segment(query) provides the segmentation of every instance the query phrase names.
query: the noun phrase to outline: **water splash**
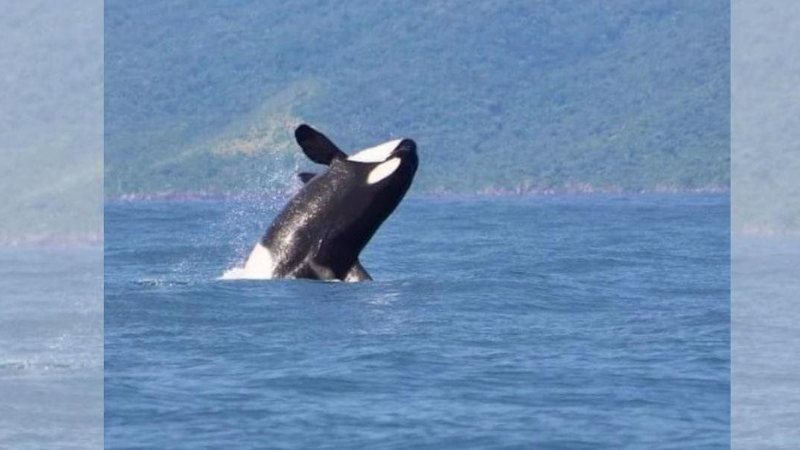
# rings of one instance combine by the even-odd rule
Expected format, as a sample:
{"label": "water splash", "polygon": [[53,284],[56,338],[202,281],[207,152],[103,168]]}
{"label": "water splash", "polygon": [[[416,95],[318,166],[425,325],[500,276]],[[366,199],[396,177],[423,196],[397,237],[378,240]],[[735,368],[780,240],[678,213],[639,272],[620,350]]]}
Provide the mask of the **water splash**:
{"label": "water splash", "polygon": [[244,184],[256,188],[247,190],[234,200],[225,202],[222,220],[214,226],[212,234],[215,239],[229,242],[231,258],[224,263],[227,268],[221,278],[228,279],[253,278],[252,274],[248,275],[244,266],[246,259],[271,222],[286,202],[299,191],[302,186],[296,175],[301,171],[302,154],[298,153],[291,156],[290,164],[280,165],[281,169],[259,173],[246,180]]}

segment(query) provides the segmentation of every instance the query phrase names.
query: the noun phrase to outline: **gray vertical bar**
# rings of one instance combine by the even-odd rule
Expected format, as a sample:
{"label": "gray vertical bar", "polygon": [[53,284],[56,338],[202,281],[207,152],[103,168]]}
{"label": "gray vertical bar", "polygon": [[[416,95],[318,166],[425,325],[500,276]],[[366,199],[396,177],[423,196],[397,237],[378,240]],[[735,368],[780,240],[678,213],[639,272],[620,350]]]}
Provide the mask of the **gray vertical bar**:
{"label": "gray vertical bar", "polygon": [[90,449],[103,447],[103,276],[102,223],[103,121],[103,1],[0,0],[0,449]]}
{"label": "gray vertical bar", "polygon": [[771,0],[767,1],[737,0],[732,3],[732,226],[732,445],[738,449],[763,448],[797,448],[800,438],[800,147],[798,143],[800,121],[800,3],[792,0]]}

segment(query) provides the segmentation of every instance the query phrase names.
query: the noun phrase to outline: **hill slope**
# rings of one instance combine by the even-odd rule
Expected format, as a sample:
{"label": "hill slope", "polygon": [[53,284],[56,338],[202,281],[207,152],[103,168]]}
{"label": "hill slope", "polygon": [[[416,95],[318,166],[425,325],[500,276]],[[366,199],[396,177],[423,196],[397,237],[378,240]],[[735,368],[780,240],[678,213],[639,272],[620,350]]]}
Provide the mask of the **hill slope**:
{"label": "hill slope", "polygon": [[94,240],[102,236],[103,216],[103,141],[102,122],[103,118],[102,3],[95,0],[80,3],[31,1],[4,3],[0,21],[0,66],[3,70],[0,87],[0,193],[4,201],[0,202],[0,245],[41,240]]}
{"label": "hill slope", "polygon": [[179,0],[155,4],[112,0],[106,1],[105,32],[106,195],[198,190],[241,191],[260,189],[266,174],[287,174],[303,161],[290,139],[292,127],[303,121],[322,129],[345,149],[357,149],[392,137],[413,136],[421,148],[421,168],[414,188],[417,192],[552,189],[583,187],[637,189],[725,187],[729,179],[729,3],[719,0],[701,2],[668,0],[604,2],[520,1],[466,2],[394,2],[301,0],[286,6],[278,2],[194,2]]}

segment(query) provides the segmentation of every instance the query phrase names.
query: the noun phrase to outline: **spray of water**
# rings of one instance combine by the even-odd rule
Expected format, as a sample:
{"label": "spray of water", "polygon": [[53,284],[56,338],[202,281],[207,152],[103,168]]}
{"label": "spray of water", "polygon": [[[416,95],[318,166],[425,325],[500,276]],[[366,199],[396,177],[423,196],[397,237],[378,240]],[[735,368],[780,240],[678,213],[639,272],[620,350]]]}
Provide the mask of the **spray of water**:
{"label": "spray of water", "polygon": [[217,225],[214,235],[228,243],[230,255],[225,262],[226,269],[221,279],[249,278],[243,272],[244,264],[253,247],[286,202],[302,187],[296,175],[301,169],[301,154],[291,155],[287,164],[278,164],[276,170],[267,170],[244,181],[249,188],[244,190],[238,195],[225,201],[223,205],[223,218]]}

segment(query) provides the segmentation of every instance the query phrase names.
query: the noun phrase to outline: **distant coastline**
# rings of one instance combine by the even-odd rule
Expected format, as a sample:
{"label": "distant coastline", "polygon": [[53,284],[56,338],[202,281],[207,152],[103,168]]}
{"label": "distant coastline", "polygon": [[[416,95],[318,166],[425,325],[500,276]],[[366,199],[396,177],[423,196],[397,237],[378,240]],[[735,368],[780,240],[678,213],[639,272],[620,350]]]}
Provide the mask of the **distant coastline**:
{"label": "distant coastline", "polygon": [[[660,186],[650,189],[627,189],[616,187],[599,187],[586,184],[578,184],[557,188],[542,188],[520,187],[510,189],[504,188],[489,187],[470,192],[466,192],[443,189],[435,189],[425,192],[411,193],[411,197],[430,198],[477,198],[500,197],[536,196],[581,195],[628,195],[673,194],[679,195],[694,194],[725,194],[730,192],[730,188],[726,186],[710,186],[699,188],[683,188],[671,186]],[[258,192],[223,192],[211,190],[192,190],[188,191],[168,191],[137,193],[128,193],[106,197],[106,202],[166,201],[200,201],[247,200],[259,198],[262,194]]]}

